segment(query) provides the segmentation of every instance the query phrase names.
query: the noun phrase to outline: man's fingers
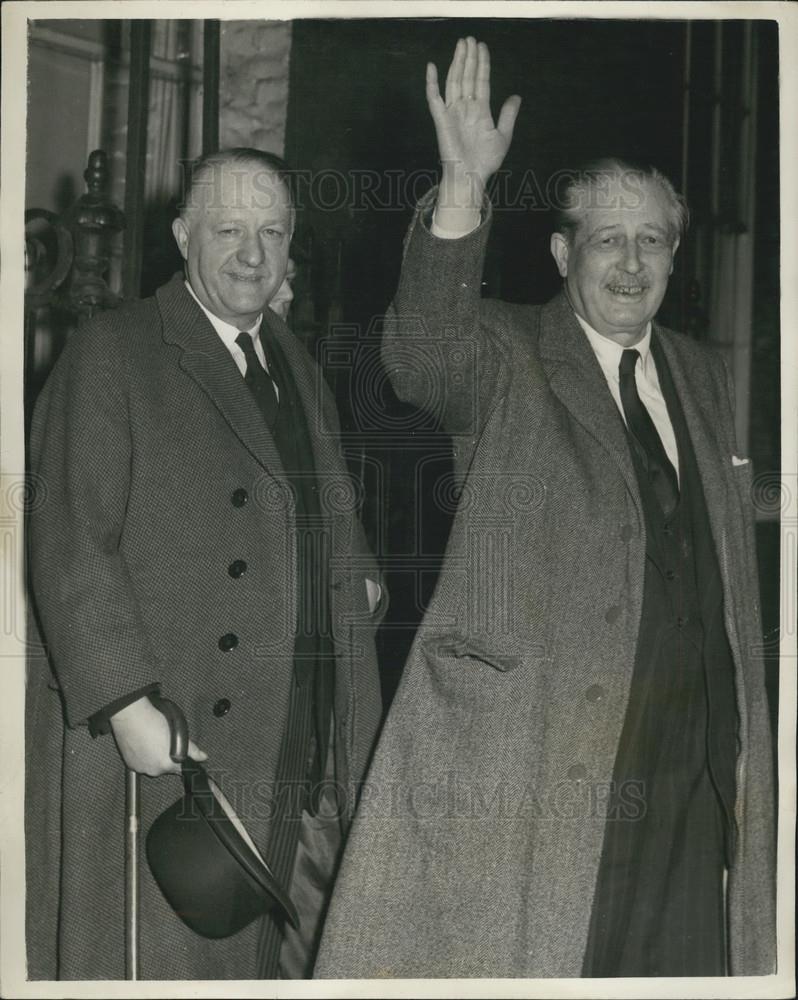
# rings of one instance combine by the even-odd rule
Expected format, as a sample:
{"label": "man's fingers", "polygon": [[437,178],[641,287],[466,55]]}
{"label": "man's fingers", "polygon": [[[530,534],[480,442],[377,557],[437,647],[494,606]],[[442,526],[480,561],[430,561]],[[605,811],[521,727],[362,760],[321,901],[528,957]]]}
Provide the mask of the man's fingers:
{"label": "man's fingers", "polygon": [[521,105],[521,98],[517,95],[511,95],[505,102],[501,109],[497,125],[497,131],[509,141],[511,140],[515,124]]}
{"label": "man's fingers", "polygon": [[131,761],[124,757],[127,766],[133,770],[148,777],[153,778],[159,777],[166,774],[181,773],[181,765],[172,761],[167,751],[165,756],[161,757],[141,759],[135,758]]}
{"label": "man's fingers", "polygon": [[207,753],[201,750],[189,739],[188,750],[188,756],[192,759],[199,762],[208,760]]}
{"label": "man's fingers", "polygon": [[[168,765],[165,761],[163,765],[149,772],[150,776],[155,776],[165,773],[181,773],[182,769],[181,764],[170,759],[169,757]],[[205,762],[208,758],[207,753],[199,749],[193,741],[189,740],[187,751],[188,758],[198,762]]]}
{"label": "man's fingers", "polygon": [[437,68],[434,63],[427,63],[426,74],[426,97],[431,113],[434,115],[439,111],[443,104],[439,89]]}
{"label": "man's fingers", "polygon": [[465,60],[466,44],[463,39],[459,39],[456,46],[453,58],[448,71],[445,88],[445,100],[447,105],[451,105],[455,101],[459,99],[462,93],[462,84],[463,68]]}
{"label": "man's fingers", "polygon": [[469,36],[466,40],[465,45],[465,56],[463,65],[461,97],[473,99],[476,93],[477,46],[476,41],[473,37]]}
{"label": "man's fingers", "polygon": [[477,62],[475,91],[476,99],[489,105],[490,97],[490,59],[488,47],[485,43],[479,42],[477,48]]}
{"label": "man's fingers", "polygon": [[[171,773],[180,774],[182,769],[181,764],[172,760],[170,756],[143,772],[152,777],[156,777],[162,774]],[[189,740],[187,753],[189,758],[198,762],[205,762],[208,758],[207,753],[199,749],[193,741]]]}

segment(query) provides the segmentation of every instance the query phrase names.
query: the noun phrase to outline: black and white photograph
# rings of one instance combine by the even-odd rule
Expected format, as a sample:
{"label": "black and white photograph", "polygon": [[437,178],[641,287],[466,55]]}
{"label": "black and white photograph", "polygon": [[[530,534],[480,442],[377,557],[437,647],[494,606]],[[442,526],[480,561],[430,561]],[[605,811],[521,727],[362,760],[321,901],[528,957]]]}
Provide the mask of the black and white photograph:
{"label": "black and white photograph", "polygon": [[798,11],[783,3],[137,2],[43,2],[3,4],[0,504],[3,550],[0,830],[0,995],[9,997],[158,996],[794,997],[795,690],[798,553],[796,192]]}

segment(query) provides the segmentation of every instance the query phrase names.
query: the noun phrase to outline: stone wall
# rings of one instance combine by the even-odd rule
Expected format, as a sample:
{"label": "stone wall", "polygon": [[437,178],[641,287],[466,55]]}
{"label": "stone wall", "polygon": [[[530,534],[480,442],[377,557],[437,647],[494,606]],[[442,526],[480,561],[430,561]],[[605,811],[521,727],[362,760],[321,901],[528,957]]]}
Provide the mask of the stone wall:
{"label": "stone wall", "polygon": [[278,155],[283,155],[288,100],[290,51],[291,47],[291,21],[221,21],[220,79],[220,147],[253,146]]}

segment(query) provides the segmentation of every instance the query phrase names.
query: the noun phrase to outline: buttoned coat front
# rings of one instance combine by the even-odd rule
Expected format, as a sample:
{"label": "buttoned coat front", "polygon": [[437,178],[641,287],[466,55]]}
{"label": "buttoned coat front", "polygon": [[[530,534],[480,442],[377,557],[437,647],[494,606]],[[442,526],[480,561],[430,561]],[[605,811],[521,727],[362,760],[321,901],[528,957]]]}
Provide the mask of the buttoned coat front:
{"label": "buttoned coat front", "polygon": [[[267,849],[273,784],[287,707],[297,615],[295,522],[289,485],[272,438],[233,360],[178,275],[153,297],[100,315],[76,332],[64,350],[37,403],[31,439],[32,474],[37,490],[30,521],[31,576],[36,607],[54,672],[42,656],[30,658],[27,705],[28,962],[30,978],[124,978],[123,902],[124,768],[110,735],[91,740],[85,719],[116,699],[154,681],[187,715],[191,738],[209,754],[208,766],[262,851]],[[335,404],[307,350],[269,309],[263,318],[279,341],[296,380],[313,444],[323,528],[331,555],[331,614],[336,654],[335,702],[336,778],[349,792],[345,825],[353,810],[352,790],[364,772],[380,717],[381,703],[365,577],[378,578],[357,515],[358,497],[341,458]],[[257,923],[226,940],[209,941],[195,935],[170,911],[142,860],[140,944],[142,978],[249,978],[257,976]],[[179,777],[142,778],[142,835],[154,817],[181,795]]]}
{"label": "buttoned coat front", "polygon": [[[411,653],[369,773],[330,909],[315,974],[322,977],[574,977],[581,973],[604,830],[606,804],[634,666],[646,561],[643,511],[623,424],[600,367],[563,293],[543,307],[518,306],[479,298],[487,223],[462,240],[436,240],[425,227],[422,205],[408,236],[400,285],[386,327],[384,360],[399,396],[438,414],[453,437],[455,479],[439,486],[434,501],[458,505],[442,573]],[[728,383],[721,360],[681,335],[654,326],[679,394],[698,464],[722,577],[726,627],[734,657],[740,724],[736,814],[740,835],[728,889],[732,970],[736,975],[771,972],[775,953],[773,804],[770,742],[762,660],[749,464],[737,464]],[[630,821],[646,803],[630,795]]]}

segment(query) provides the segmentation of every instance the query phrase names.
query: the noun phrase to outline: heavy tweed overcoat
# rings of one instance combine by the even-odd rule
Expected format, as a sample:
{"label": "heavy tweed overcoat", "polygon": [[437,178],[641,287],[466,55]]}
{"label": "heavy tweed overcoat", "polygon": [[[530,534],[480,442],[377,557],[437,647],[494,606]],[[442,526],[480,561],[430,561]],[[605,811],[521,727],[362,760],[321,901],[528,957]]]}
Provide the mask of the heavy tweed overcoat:
{"label": "heavy tweed overcoat", "polygon": [[[186,712],[191,738],[209,754],[208,766],[263,851],[268,841],[271,790],[287,707],[296,617],[294,518],[289,487],[273,440],[234,362],[178,275],[153,297],[100,315],[70,339],[37,403],[31,441],[32,472],[39,491],[30,523],[30,566],[35,602],[53,666],[34,656],[29,667],[27,714],[28,961],[31,978],[124,978],[123,898],[124,768],[110,735],[91,739],[85,720],[102,706],[153,681]],[[285,351],[303,401],[314,449],[324,527],[331,549],[332,618],[336,652],[335,705],[336,779],[348,790],[361,780],[379,723],[381,703],[365,577],[378,578],[357,517],[357,496],[340,456],[335,404],[307,350],[269,309],[264,316]],[[257,976],[257,924],[224,941],[207,941],[186,928],[169,909],[143,863],[140,953],[142,978],[249,978]],[[142,778],[142,830],[182,792],[179,777]],[[237,647],[224,653],[218,639],[230,632],[239,638]],[[236,559],[247,563],[243,576],[227,572]],[[231,703],[224,716],[213,712],[221,698]]]}
{"label": "heavy tweed overcoat", "polygon": [[[641,610],[645,554],[643,511],[622,421],[591,348],[562,293],[542,308],[479,299],[487,223],[470,236],[452,241],[432,238],[419,213],[408,236],[401,282],[386,329],[385,361],[399,396],[439,413],[453,436],[457,477],[438,489],[437,502],[459,503],[439,583],[409,657],[369,773],[330,908],[315,975],[322,977],[571,977],[580,976],[605,822],[603,810],[627,704]],[[736,974],[771,972],[775,951],[773,803],[770,741],[763,672],[752,517],[750,464],[738,465],[727,381],[722,361],[684,337],[655,326],[681,400],[705,491],[722,578],[726,625],[734,657],[740,718],[737,817],[741,833],[729,885],[732,966]],[[630,801],[630,818],[645,803]]]}

